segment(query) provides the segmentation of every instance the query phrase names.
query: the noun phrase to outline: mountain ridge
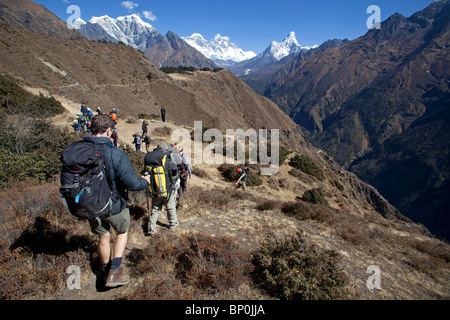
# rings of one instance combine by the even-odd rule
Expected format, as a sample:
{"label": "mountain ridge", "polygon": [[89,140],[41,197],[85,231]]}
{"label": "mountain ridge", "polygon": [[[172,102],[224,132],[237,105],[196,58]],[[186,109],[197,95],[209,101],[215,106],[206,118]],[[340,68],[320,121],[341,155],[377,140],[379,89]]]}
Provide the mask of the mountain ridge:
{"label": "mountain ridge", "polygon": [[[295,63],[286,75],[264,88],[264,94],[273,100],[299,124],[313,144],[325,150],[344,167],[352,167],[364,179],[377,186],[399,208],[412,217],[417,217],[413,202],[405,207],[405,199],[410,199],[420,190],[415,183],[404,183],[402,192],[390,191],[393,186],[388,174],[380,175],[378,181],[367,168],[378,171],[374,163],[386,164],[382,158],[376,157],[374,150],[382,150],[385,143],[390,143],[402,134],[403,140],[413,145],[414,139],[405,139],[411,126],[437,107],[439,100],[444,106],[448,92],[448,72],[450,64],[446,48],[449,38],[450,5],[448,1],[438,1],[408,18],[396,13],[381,24],[381,30],[371,30],[365,35],[338,48],[326,50],[301,63]],[[430,153],[431,157],[427,160],[418,153],[413,157],[417,165],[410,167],[417,171],[416,178],[424,189],[435,172],[434,167],[439,167],[445,177],[448,170],[436,163],[444,163],[448,147],[440,157],[434,157],[435,152]],[[450,225],[440,225],[437,221],[432,228],[436,234],[448,233]],[[355,161],[370,153],[372,158],[370,166]],[[444,205],[434,213],[443,219],[448,211]],[[398,173],[390,176],[398,181],[404,181],[406,175]],[[401,150],[396,150],[397,158],[401,158]],[[429,190],[428,202],[433,199]],[[411,150],[406,144],[403,151]],[[397,161],[395,165],[400,166],[401,161]],[[437,217],[432,220],[440,221]]]}

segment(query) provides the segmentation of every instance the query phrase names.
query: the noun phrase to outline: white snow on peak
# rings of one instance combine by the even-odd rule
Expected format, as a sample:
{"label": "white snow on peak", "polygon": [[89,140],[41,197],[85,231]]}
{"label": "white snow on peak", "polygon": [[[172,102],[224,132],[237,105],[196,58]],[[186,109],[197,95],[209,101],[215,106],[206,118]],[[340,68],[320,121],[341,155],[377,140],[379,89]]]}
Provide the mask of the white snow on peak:
{"label": "white snow on peak", "polygon": [[307,49],[301,46],[298,42],[296,38],[296,35],[294,31],[291,31],[288,36],[284,39],[284,41],[280,43],[276,41],[273,41],[270,46],[270,52],[273,57],[278,61],[287,56],[293,53],[295,53],[299,52],[303,49]]}
{"label": "white snow on peak", "polygon": [[158,34],[158,31],[150,24],[143,21],[139,15],[135,14],[124,16],[122,16],[115,19],[106,15],[99,17],[92,17],[89,23],[98,25],[110,36],[117,41],[141,50],[145,50],[146,46],[146,41],[149,35]]}
{"label": "white snow on peak", "polygon": [[223,36],[217,34],[212,41],[206,40],[202,35],[198,33],[194,33],[189,37],[181,37],[184,41],[196,49],[209,59],[214,61],[218,60],[227,61],[239,62],[250,59],[257,55],[252,51],[245,51],[234,44],[229,37]]}

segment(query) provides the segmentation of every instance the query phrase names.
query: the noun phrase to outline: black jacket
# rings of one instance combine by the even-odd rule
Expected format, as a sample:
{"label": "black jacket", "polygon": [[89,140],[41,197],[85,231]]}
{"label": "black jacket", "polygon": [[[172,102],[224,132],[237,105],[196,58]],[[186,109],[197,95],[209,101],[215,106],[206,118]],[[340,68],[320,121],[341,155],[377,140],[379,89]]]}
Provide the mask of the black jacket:
{"label": "black jacket", "polygon": [[125,152],[111,145],[111,139],[104,137],[85,137],[85,141],[92,141],[98,144],[107,144],[109,146],[106,152],[106,157],[110,175],[113,185],[119,193],[122,199],[122,205],[118,202],[113,211],[113,215],[119,213],[123,208],[123,204],[127,202],[127,190],[134,191],[138,191],[146,189],[148,185],[147,181],[144,179],[140,179],[135,172],[129,158],[125,153]]}

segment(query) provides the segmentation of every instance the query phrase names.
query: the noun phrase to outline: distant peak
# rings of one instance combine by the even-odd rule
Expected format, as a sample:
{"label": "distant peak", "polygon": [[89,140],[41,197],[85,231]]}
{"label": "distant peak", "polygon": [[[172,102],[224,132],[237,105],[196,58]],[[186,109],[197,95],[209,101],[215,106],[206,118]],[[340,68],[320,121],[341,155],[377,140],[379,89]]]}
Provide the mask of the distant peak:
{"label": "distant peak", "polygon": [[290,43],[291,43],[297,46],[301,46],[300,45],[297,40],[296,37],[296,33],[293,31],[292,30],[286,38],[285,38],[283,42]]}
{"label": "distant peak", "polygon": [[130,14],[132,15],[121,16],[116,19],[117,20],[135,20],[141,22],[141,21],[143,22],[140,16],[136,14]]}
{"label": "distant peak", "polygon": [[214,39],[216,41],[230,41],[230,38],[226,36],[222,36],[219,34],[217,34]]}
{"label": "distant peak", "polygon": [[116,19],[112,18],[107,15],[106,15],[99,17],[92,17],[90,21],[89,22],[93,24],[96,24],[104,22],[108,22],[112,23],[118,21],[128,23],[137,23],[149,29],[154,29],[152,25],[142,20],[139,14],[130,14],[132,15],[121,16]]}
{"label": "distant peak", "polygon": [[100,22],[98,21],[107,20],[114,20],[107,15],[103,15],[105,16],[95,17],[93,17],[88,21],[93,24]]}
{"label": "distant peak", "polygon": [[189,37],[187,37],[193,39],[197,38],[205,40],[203,36],[201,35],[203,34],[198,33],[194,33]]}

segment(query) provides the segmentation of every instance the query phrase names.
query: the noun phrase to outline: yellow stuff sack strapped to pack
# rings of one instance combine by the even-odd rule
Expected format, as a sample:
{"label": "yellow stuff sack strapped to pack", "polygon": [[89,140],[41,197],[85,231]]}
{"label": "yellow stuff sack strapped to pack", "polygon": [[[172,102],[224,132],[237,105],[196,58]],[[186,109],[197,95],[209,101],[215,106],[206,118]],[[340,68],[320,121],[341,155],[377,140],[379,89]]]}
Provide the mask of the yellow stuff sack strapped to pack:
{"label": "yellow stuff sack strapped to pack", "polygon": [[167,198],[168,194],[167,189],[165,166],[167,157],[165,155],[162,161],[162,165],[154,166],[148,165],[145,170],[149,173],[151,182],[149,186],[149,195],[153,198]]}

